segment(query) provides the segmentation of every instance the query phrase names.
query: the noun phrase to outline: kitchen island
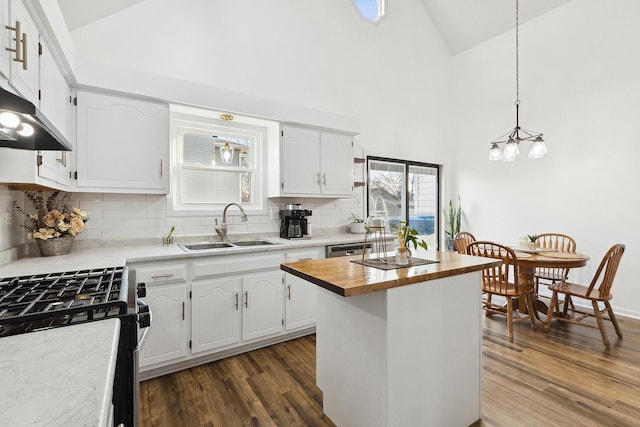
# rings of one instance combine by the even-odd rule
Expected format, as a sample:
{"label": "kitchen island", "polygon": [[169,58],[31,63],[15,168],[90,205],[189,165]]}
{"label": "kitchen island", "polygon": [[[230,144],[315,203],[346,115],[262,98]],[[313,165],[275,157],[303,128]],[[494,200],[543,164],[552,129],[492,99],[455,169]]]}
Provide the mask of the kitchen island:
{"label": "kitchen island", "polygon": [[500,265],[502,261],[447,252],[424,251],[420,256],[436,262],[431,264],[384,270],[355,263],[361,256],[283,263],[281,269],[319,286],[317,306],[317,385],[323,392],[323,411],[337,426],[407,426],[411,425],[466,426],[480,419],[481,361],[481,288],[480,271],[484,268]]}

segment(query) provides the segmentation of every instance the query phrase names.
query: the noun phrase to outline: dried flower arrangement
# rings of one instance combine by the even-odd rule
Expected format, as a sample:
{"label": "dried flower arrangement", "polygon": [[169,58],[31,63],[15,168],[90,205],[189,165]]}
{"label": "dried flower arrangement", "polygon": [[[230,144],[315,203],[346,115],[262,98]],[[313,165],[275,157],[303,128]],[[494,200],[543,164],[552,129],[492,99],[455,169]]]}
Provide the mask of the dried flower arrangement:
{"label": "dried flower arrangement", "polygon": [[29,233],[29,238],[45,240],[71,236],[75,236],[83,231],[85,222],[89,219],[87,213],[77,208],[71,208],[69,202],[71,195],[70,193],[61,194],[58,190],[53,192],[46,198],[42,191],[33,192],[25,191],[25,195],[32,203],[36,213],[31,212],[26,210],[19,205],[17,201],[13,201],[14,208],[25,216],[30,223],[26,225],[22,225]]}

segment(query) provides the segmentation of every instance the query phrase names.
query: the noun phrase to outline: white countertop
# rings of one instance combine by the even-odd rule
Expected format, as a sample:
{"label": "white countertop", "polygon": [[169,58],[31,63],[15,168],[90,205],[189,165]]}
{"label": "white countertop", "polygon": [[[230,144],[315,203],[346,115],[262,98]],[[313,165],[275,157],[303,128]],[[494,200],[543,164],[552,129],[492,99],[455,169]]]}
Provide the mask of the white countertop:
{"label": "white countertop", "polygon": [[67,427],[86,426],[107,426],[111,409],[112,390],[119,337],[120,322],[117,318],[51,329],[0,338],[0,376],[2,384],[0,388],[0,426],[63,426]]}
{"label": "white countertop", "polygon": [[70,254],[50,257],[28,257],[0,266],[0,277],[10,277],[51,272],[57,272],[116,266],[121,266],[128,263],[182,259],[186,259],[207,256],[262,252],[322,246],[331,244],[361,242],[365,240],[365,234],[342,234],[322,235],[309,239],[291,240],[274,237],[264,239],[280,244],[264,246],[240,247],[200,251],[186,252],[176,244],[165,246],[161,244],[149,245],[110,244],[89,248],[76,248],[75,242]]}

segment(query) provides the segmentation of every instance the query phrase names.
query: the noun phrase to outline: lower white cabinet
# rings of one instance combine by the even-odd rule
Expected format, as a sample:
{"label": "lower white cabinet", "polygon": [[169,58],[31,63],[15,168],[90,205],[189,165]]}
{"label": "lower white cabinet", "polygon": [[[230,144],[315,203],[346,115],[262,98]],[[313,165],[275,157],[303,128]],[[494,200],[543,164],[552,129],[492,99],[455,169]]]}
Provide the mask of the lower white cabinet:
{"label": "lower white cabinet", "polygon": [[[316,319],[316,294],[317,286],[305,280],[285,272],[285,329],[290,330],[297,329],[302,327],[315,325]],[[324,258],[322,250],[317,249],[302,250],[287,252],[286,257],[286,262],[291,262]]]}
{"label": "lower white cabinet", "polygon": [[187,327],[186,316],[188,292],[186,284],[166,285],[147,285],[147,294],[144,300],[150,307],[152,314],[152,324],[146,337],[141,350],[140,366],[143,367],[181,358],[187,356]]}
{"label": "lower white cabinet", "polygon": [[283,330],[283,303],[282,299],[283,279],[283,272],[279,270],[274,270],[258,273],[254,273],[243,276],[243,326],[242,336],[243,340],[249,340],[266,336],[278,333]]}
{"label": "lower white cabinet", "polygon": [[285,292],[285,273],[280,270],[280,264],[286,261],[322,258],[323,247],[289,252],[283,250],[244,254],[203,256],[185,260],[133,264],[129,266],[135,272],[136,282],[146,284],[147,294],[143,299],[150,307],[152,314],[152,323],[141,350],[140,365],[142,372],[151,371],[162,374],[194,365],[203,359],[213,360],[217,355],[243,351],[242,347],[255,348],[305,333],[315,325],[315,310],[316,286],[287,274],[287,288]]}
{"label": "lower white cabinet", "polygon": [[192,350],[193,354],[205,352],[239,343],[241,339],[240,325],[241,321],[241,308],[240,297],[242,285],[242,276],[237,276],[194,282],[192,286]]}

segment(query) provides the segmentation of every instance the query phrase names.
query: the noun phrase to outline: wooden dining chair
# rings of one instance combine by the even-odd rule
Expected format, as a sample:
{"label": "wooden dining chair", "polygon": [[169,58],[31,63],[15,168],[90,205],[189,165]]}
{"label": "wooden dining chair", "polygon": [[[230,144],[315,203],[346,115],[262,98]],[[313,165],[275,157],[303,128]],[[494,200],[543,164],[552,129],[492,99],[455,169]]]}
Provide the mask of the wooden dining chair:
{"label": "wooden dining chair", "polygon": [[[537,241],[540,248],[545,248],[554,249],[561,252],[576,253],[576,244],[575,239],[567,235],[559,233],[543,233],[537,235]],[[538,267],[535,271],[536,293],[538,293],[540,283],[547,285],[567,280],[570,268],[544,268]],[[556,310],[559,311],[559,305],[565,301],[556,301]],[[568,296],[568,302],[573,309],[573,303]]]}
{"label": "wooden dining chair", "polygon": [[467,254],[467,248],[470,243],[476,241],[476,239],[474,235],[468,232],[460,232],[455,235],[454,240],[454,246],[457,252],[461,254]]}
{"label": "wooden dining chair", "polygon": [[[545,332],[549,329],[552,318],[562,321],[599,329],[606,348],[611,348],[604,325],[604,319],[603,314],[608,314],[608,319],[613,325],[618,337],[622,339],[622,334],[609,301],[612,299],[611,289],[620,261],[626,246],[622,244],[615,244],[605,254],[589,286],[571,283],[566,281],[552,283],[548,288],[553,291],[545,326]],[[568,297],[591,301],[592,310],[578,308],[574,307],[569,314],[567,306]],[[554,309],[560,293],[565,295],[565,301],[562,314],[554,317]],[[581,322],[588,317],[595,317],[597,325]],[[600,310],[600,302],[605,306]]]}
{"label": "wooden dining chair", "polygon": [[[476,241],[470,243],[467,248],[467,254],[477,256],[499,259],[504,262],[501,266],[482,269],[482,281],[483,291],[486,295],[483,301],[483,307],[487,316],[494,314],[503,314],[507,316],[509,342],[513,342],[513,323],[530,319],[532,329],[536,330],[535,313],[533,305],[533,285],[518,285],[518,261],[515,253],[511,248],[489,241]],[[525,298],[528,313],[525,317],[514,318],[514,298]],[[498,295],[506,298],[506,306],[492,302],[492,295]],[[510,274],[514,275],[510,281]]]}
{"label": "wooden dining chair", "polygon": [[[554,249],[561,252],[576,253],[576,243],[574,239],[568,235],[557,233],[543,233],[537,235],[537,241],[540,248],[545,248]],[[536,268],[535,275],[537,292],[540,280],[547,284],[564,281],[568,278],[570,268]]]}

